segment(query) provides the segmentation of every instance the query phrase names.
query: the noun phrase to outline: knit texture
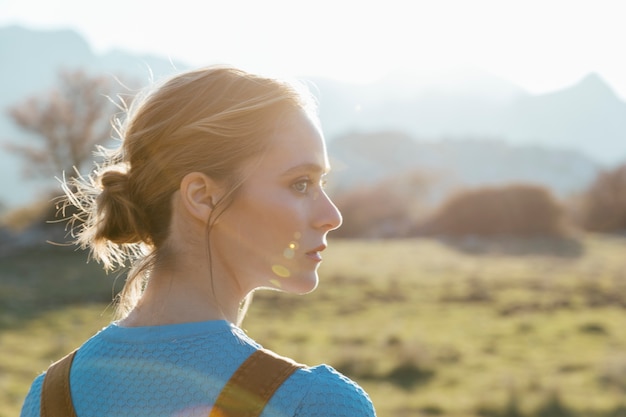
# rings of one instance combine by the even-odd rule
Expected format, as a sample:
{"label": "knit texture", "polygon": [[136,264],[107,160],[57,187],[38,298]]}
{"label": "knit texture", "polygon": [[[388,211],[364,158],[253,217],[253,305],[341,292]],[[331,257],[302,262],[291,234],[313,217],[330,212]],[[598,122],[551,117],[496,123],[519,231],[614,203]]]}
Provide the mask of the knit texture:
{"label": "knit texture", "polygon": [[[224,321],[211,321],[151,327],[126,328],[111,324],[89,340],[79,349],[71,369],[70,378],[72,399],[78,417],[115,416],[158,417],[207,416],[215,400],[230,377],[246,358],[261,347],[239,328]],[[299,417],[322,416],[332,417],[375,416],[375,412],[368,396],[359,386],[327,365],[299,369],[278,389],[264,410],[261,417]],[[38,417],[42,382],[45,373],[35,379],[22,407],[21,417]]]}

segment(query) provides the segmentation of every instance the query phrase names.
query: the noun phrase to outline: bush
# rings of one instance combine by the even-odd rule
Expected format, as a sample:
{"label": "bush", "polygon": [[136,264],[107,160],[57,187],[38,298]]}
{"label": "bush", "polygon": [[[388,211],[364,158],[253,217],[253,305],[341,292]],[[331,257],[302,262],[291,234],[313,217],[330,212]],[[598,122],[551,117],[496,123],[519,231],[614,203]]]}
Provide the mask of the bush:
{"label": "bush", "polygon": [[411,172],[390,178],[369,187],[363,187],[350,191],[343,191],[333,199],[342,213],[344,221],[342,225],[337,231],[333,232],[333,236],[355,238],[355,237],[374,238],[399,237],[406,236],[423,208],[419,201],[430,185],[431,179],[424,174],[417,172]]}
{"label": "bush", "polygon": [[596,232],[621,232],[626,231],[626,163],[611,170],[600,172],[594,181],[581,197],[579,218],[577,220],[584,229]]}
{"label": "bush", "polygon": [[564,229],[563,218],[564,212],[561,206],[546,188],[541,186],[525,184],[515,184],[501,187],[487,187],[464,191],[453,196],[443,203],[431,219],[421,229],[428,233],[456,236],[474,235],[481,236],[558,236],[562,234]]}

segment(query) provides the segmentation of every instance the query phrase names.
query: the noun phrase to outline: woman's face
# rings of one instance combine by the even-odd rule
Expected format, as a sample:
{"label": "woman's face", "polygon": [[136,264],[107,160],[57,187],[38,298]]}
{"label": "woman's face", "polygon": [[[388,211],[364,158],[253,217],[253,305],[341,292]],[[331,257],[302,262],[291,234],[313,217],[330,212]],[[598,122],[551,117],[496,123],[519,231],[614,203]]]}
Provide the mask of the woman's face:
{"label": "woman's face", "polygon": [[323,190],[324,176],[330,169],[324,141],[319,129],[304,112],[298,112],[281,124],[272,138],[267,152],[246,166],[243,183],[232,203],[219,218],[211,231],[211,248],[214,255],[213,259],[221,264],[226,274],[234,278],[239,289],[243,294],[260,287],[268,287],[296,293],[305,293],[313,290],[318,284],[317,270],[322,259],[322,252],[326,247],[326,234],[341,225],[341,214]]}

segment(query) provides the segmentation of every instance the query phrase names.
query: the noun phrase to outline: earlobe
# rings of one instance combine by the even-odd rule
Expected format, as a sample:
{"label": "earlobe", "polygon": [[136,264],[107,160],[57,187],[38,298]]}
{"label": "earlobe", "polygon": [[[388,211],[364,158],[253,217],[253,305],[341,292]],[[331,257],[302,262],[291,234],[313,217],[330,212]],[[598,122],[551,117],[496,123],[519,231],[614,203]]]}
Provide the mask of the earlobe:
{"label": "earlobe", "polygon": [[203,222],[207,222],[216,202],[216,195],[219,191],[219,188],[213,179],[202,173],[197,172],[193,172],[186,175],[182,180],[180,184],[180,194],[182,202],[187,212],[197,219]]}

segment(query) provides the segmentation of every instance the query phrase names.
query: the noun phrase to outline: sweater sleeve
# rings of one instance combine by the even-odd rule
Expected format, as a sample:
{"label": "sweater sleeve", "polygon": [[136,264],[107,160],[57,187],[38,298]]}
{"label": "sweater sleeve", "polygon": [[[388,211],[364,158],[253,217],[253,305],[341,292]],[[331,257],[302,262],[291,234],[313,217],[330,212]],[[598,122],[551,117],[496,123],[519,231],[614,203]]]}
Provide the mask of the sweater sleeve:
{"label": "sweater sleeve", "polygon": [[20,417],[40,417],[40,402],[41,390],[45,373],[41,374],[36,378],[32,384],[28,393],[24,401],[21,411]]}
{"label": "sweater sleeve", "polygon": [[324,365],[314,368],[315,378],[310,381],[307,394],[303,398],[296,411],[294,417],[311,417],[315,416],[336,417],[375,417],[376,415],[374,407],[367,393],[358,385],[329,366]]}

